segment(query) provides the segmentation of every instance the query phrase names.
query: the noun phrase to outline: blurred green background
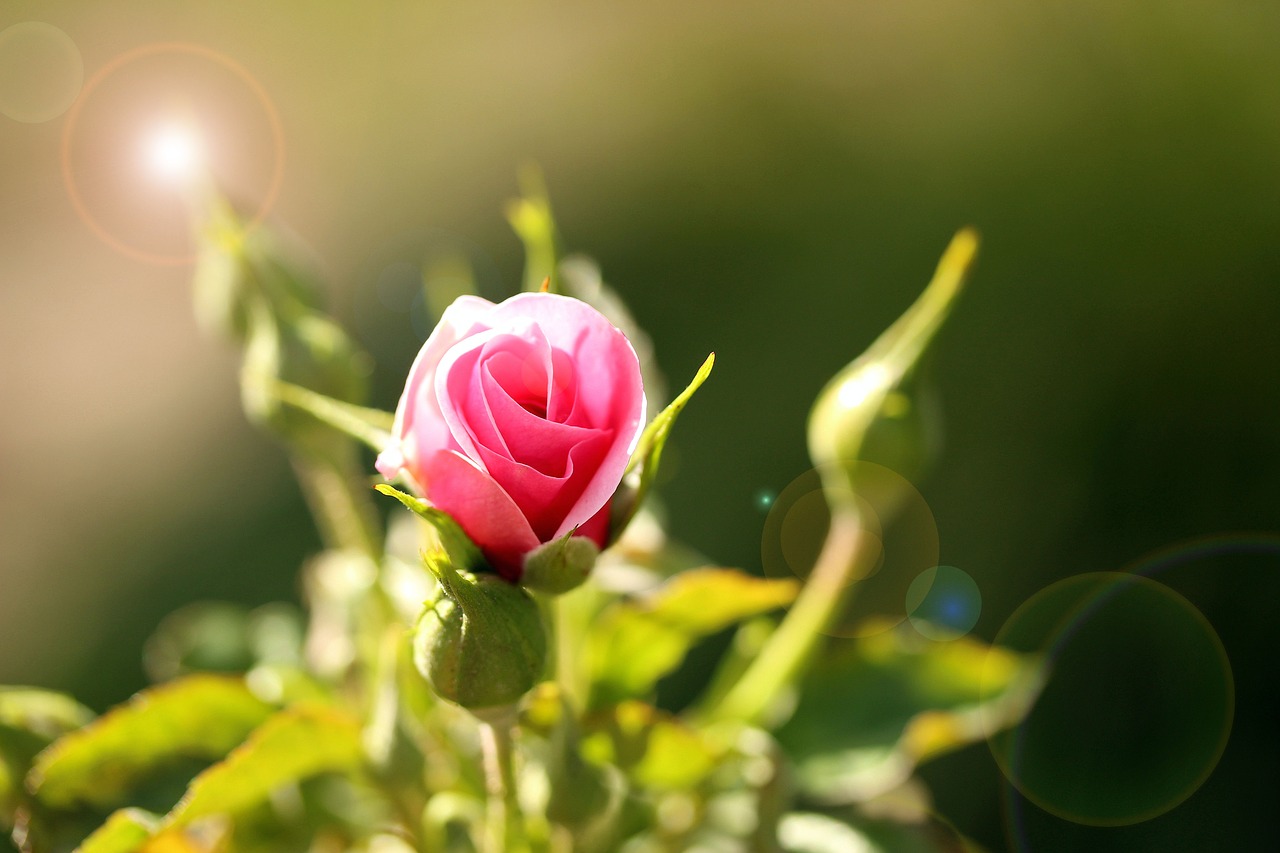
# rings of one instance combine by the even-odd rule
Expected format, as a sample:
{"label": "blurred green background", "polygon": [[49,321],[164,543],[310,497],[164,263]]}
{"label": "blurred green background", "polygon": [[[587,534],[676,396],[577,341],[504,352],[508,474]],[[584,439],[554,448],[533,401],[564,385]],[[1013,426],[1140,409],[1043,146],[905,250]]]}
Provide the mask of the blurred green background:
{"label": "blurred green background", "polygon": [[[190,307],[190,266],[141,261],[97,237],[68,199],[68,174],[97,225],[117,240],[155,255],[190,251],[175,194],[146,175],[134,155],[141,133],[167,114],[190,115],[207,135],[218,179],[253,208],[281,181],[269,216],[331,288],[333,309],[376,357],[375,402],[388,409],[432,318],[409,299],[422,265],[466,256],[486,297],[501,298],[518,286],[523,254],[501,214],[521,162],[541,163],[567,247],[592,254],[656,341],[659,361],[675,386],[714,348],[717,371],[679,424],[662,490],[674,533],[717,561],[759,571],[763,500],[805,472],[804,419],[815,393],[913,300],[954,229],[973,223],[985,236],[979,271],[935,347],[930,368],[946,417],[944,455],[919,485],[938,524],[942,563],[963,568],[982,591],[976,635],[991,640],[1038,590],[1077,573],[1141,567],[1200,611],[1224,647],[1235,690],[1234,727],[1217,770],[1179,807],[1128,828],[1093,828],[1048,814],[1010,793],[986,747],[967,748],[926,768],[940,811],[992,850],[1261,849],[1277,836],[1272,812],[1280,790],[1273,630],[1280,552],[1280,5],[1248,2],[778,2],[262,4],[5,0],[0,28],[35,20],[61,29],[75,49],[0,39],[0,103],[21,102],[37,61],[50,105],[75,88],[77,52],[89,90],[64,154],[66,115],[0,122],[0,681],[66,688],[101,710],[144,684],[139,649],[163,614],[190,600],[296,600],[296,568],[318,544],[282,453],[241,419],[231,348],[199,336]],[[1164,715],[1165,692],[1183,676],[1181,648],[1138,620],[1115,620],[1077,667],[1060,666],[1061,722],[1153,737],[1153,752],[1101,757],[1101,773],[1160,778],[1185,738]],[[95,78],[117,55],[153,43],[195,43],[233,61],[270,97],[284,133],[284,161],[276,162],[268,114],[244,75],[183,48],[164,49]],[[1096,675],[1127,652],[1164,655],[1166,670]]]}

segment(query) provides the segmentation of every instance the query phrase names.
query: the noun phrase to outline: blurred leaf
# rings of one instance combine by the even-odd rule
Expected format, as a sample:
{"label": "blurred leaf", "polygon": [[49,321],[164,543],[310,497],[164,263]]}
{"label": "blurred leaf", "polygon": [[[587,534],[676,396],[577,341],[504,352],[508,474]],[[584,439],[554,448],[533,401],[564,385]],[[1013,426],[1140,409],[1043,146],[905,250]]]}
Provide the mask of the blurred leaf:
{"label": "blurred leaf", "polygon": [[763,579],[732,569],[706,568],[681,572],[643,598],[621,601],[608,608],[591,627],[586,646],[592,680],[594,705],[646,695],[661,677],[678,667],[692,643],[741,621],[791,603],[800,585],[794,580]]}
{"label": "blurred leaf", "polygon": [[863,835],[851,826],[826,815],[811,813],[791,813],[782,818],[779,829],[779,839],[783,849],[789,853],[872,853],[878,849]]}
{"label": "blurred leaf", "polygon": [[114,812],[105,823],[92,833],[78,848],[78,853],[132,853],[140,848],[156,834],[160,824],[160,817],[142,809],[126,808]]}
{"label": "blurred leaf", "polygon": [[86,724],[94,718],[92,711],[64,694],[37,688],[6,686],[0,686],[0,725],[31,732],[49,739]]}
{"label": "blurred leaf", "polygon": [[362,756],[359,725],[355,720],[336,710],[318,706],[300,706],[279,712],[256,729],[249,738],[222,761],[203,772],[192,781],[187,793],[166,819],[166,826],[180,827],[211,814],[230,814],[256,804],[282,786],[325,772],[348,769],[359,765]]}
{"label": "blurred leaf", "polygon": [[242,679],[211,675],[198,675],[146,690],[91,723],[60,738],[38,756],[27,780],[28,788],[45,804],[59,809],[83,802],[102,806],[116,801],[129,787],[152,770],[180,757],[220,758],[238,744],[270,714],[270,707],[252,694]]}
{"label": "blurred leaf", "polygon": [[422,500],[386,484],[379,484],[374,487],[378,492],[396,499],[407,508],[427,522],[435,532],[453,567],[460,570],[470,570],[480,565],[484,561],[480,551],[451,516]]}
{"label": "blurred leaf", "polygon": [[776,733],[779,741],[795,763],[800,786],[810,795],[825,802],[861,802],[903,784],[920,762],[984,737],[1021,719],[1035,700],[1044,676],[1037,660],[967,638],[946,642],[926,641],[909,625],[871,624],[864,628],[870,635],[849,643],[838,656],[817,664],[802,687],[800,701],[791,719]]}
{"label": "blurred leaf", "polygon": [[684,723],[677,717],[645,703],[631,700],[592,715],[586,722],[587,734],[583,743],[584,754],[597,763],[618,765],[636,783],[644,787],[662,790],[681,790],[694,787],[713,771],[723,750],[720,744],[708,738],[706,734]]}
{"label": "blurred leaf", "polygon": [[639,467],[640,471],[639,480],[632,495],[623,503],[610,528],[616,532],[622,531],[643,502],[653,484],[660,464],[662,452],[676,419],[692,397],[709,376],[714,365],[715,354],[711,353],[701,366],[690,383],[670,404],[651,421],[642,433],[626,469],[628,473]]}

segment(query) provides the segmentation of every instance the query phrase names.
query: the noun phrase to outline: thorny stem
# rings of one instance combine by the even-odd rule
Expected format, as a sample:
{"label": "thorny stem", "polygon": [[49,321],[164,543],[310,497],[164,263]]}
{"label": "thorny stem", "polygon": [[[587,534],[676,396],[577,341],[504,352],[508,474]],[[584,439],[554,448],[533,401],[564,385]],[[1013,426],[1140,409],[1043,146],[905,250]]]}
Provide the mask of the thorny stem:
{"label": "thorny stem", "polygon": [[729,691],[706,715],[710,722],[737,720],[753,725],[761,724],[776,697],[799,678],[824,634],[830,631],[852,597],[863,544],[861,521],[856,508],[851,504],[833,507],[828,535],[807,582],[786,616],[755,659]]}

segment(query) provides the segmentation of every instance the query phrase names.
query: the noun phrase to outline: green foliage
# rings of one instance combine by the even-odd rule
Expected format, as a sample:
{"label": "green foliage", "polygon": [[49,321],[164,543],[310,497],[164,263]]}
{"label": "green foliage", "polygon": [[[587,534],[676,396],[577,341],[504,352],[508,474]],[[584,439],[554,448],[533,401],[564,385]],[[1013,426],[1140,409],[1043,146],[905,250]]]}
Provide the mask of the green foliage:
{"label": "green foliage", "polygon": [[938,643],[920,636],[910,624],[882,623],[864,625],[865,637],[850,641],[833,657],[818,664],[803,685],[794,715],[778,732],[779,740],[796,762],[799,782],[808,795],[826,802],[865,801],[893,789],[907,780],[917,765],[947,751],[984,738],[1022,718],[1038,692],[1044,674],[1035,660],[967,638]]}
{"label": "green foliage", "polygon": [[132,853],[142,847],[158,833],[161,822],[159,817],[142,809],[126,808],[113,812],[106,822],[85,839],[79,848],[80,853]]}
{"label": "green foliage", "polygon": [[[451,517],[409,493],[379,485],[425,525],[402,513],[382,543],[355,441],[380,450],[390,441],[391,415],[362,407],[362,354],[320,307],[313,287],[279,260],[271,243],[215,200],[205,234],[196,292],[202,319],[243,346],[242,392],[248,414],[288,443],[326,543],[305,571],[308,623],[289,606],[195,605],[166,618],[147,647],[147,670],[161,683],[98,718],[63,695],[27,688],[0,688],[0,814],[26,851],[77,849],[89,853],[246,851],[603,853],[683,850],[918,851],[965,849],[969,844],[928,811],[928,797],[912,774],[920,762],[1021,720],[1044,678],[1037,661],[967,639],[933,643],[906,625],[870,624],[862,637],[826,654],[818,637],[847,595],[857,514],[832,512],[831,557],[802,584],[713,567],[665,535],[649,510],[607,554],[572,533],[529,554],[522,582],[545,599],[492,573],[481,552]],[[925,295],[823,394],[810,425],[815,462],[830,468],[879,443],[905,459],[919,443],[904,422],[876,431],[902,412],[910,373],[953,302],[977,244],[962,231]],[[660,399],[643,335],[589,262],[561,263],[554,220],[539,177],[530,171],[507,215],[527,247],[526,281],[602,302],[637,343],[652,401]],[[642,432],[614,507],[614,534],[621,533],[651,490],[673,422],[713,369],[712,353],[687,387]],[[678,669],[698,642],[737,626],[735,638],[697,706],[681,714],[652,704],[660,680]],[[790,697],[795,711],[783,725],[772,712]],[[556,641],[555,667],[548,668],[548,636]]]}
{"label": "green foliage", "polygon": [[604,611],[589,630],[586,649],[593,688],[593,706],[649,694],[659,679],[679,666],[689,648],[699,639],[716,633],[744,619],[785,606],[795,597],[799,585],[795,581],[757,578],[733,569],[705,568],[680,573],[646,596],[617,602]]}
{"label": "green foliage", "polygon": [[206,816],[217,814],[234,814],[263,800],[282,786],[325,772],[349,770],[359,767],[362,754],[359,725],[355,719],[335,709],[315,706],[300,705],[282,711],[270,718],[224,760],[212,766],[193,781],[187,793],[166,819],[166,825],[180,827]]}
{"label": "green foliage", "polygon": [[116,709],[57,740],[38,756],[27,780],[28,787],[43,804],[58,809],[81,803],[106,806],[118,801],[133,784],[153,770],[180,757],[220,758],[237,745],[270,714],[270,706],[252,694],[242,679],[210,675],[195,675],[144,691]]}

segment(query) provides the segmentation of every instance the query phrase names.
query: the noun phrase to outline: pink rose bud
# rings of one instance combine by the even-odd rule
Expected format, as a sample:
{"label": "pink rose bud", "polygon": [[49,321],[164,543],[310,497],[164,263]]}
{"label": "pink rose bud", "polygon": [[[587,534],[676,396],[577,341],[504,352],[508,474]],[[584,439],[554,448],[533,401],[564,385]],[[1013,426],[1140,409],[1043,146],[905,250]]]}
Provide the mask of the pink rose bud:
{"label": "pink rose bud", "polygon": [[496,305],[476,296],[461,296],[445,312],[414,362],[396,412],[392,442],[378,457],[377,468],[389,480],[401,475],[431,503],[454,518],[500,574],[512,581],[520,579],[526,554],[573,531],[603,548],[609,533],[609,502],[620,482],[645,422],[645,400],[638,358],[628,339],[595,309],[577,299],[549,293],[521,293]]}

